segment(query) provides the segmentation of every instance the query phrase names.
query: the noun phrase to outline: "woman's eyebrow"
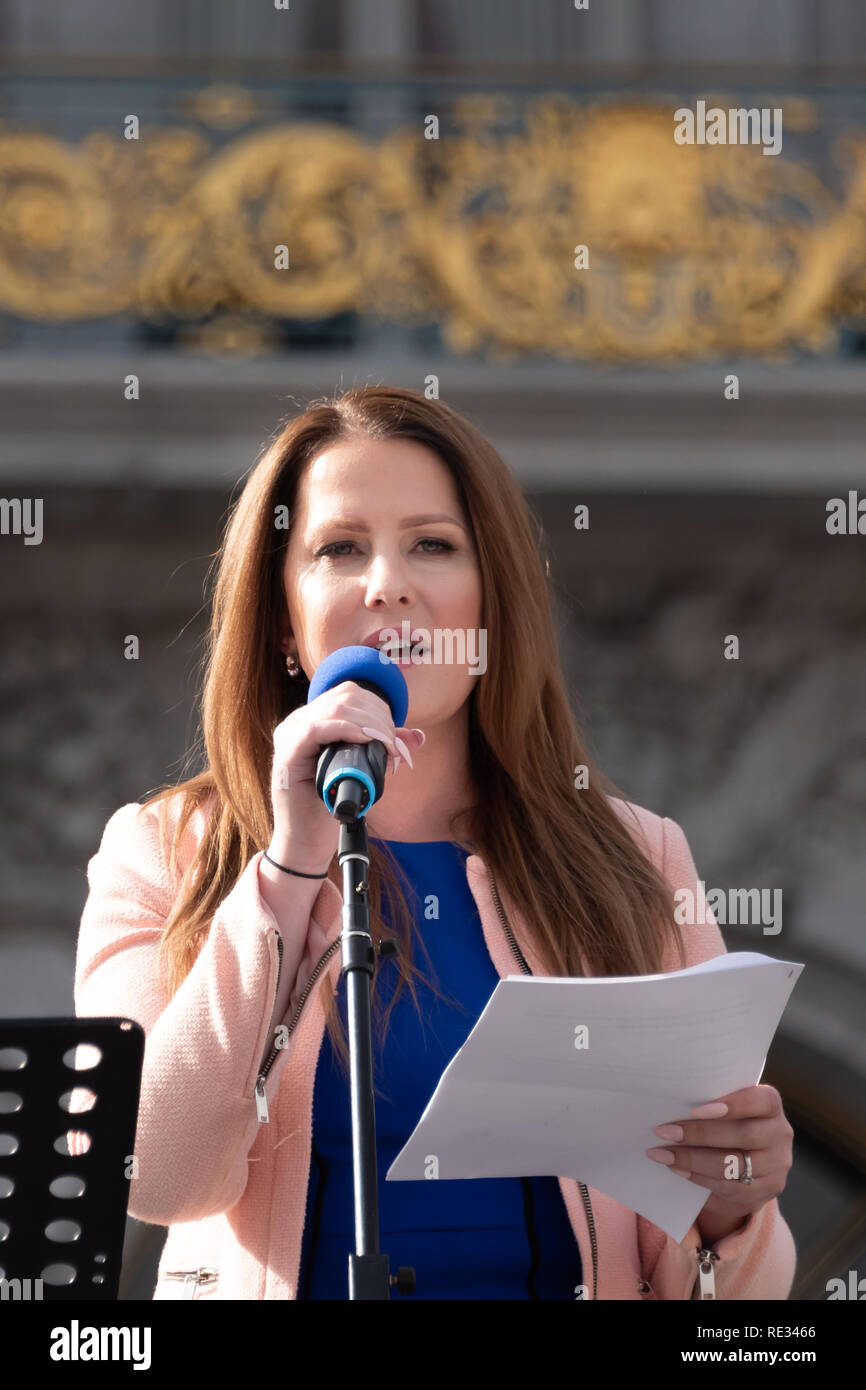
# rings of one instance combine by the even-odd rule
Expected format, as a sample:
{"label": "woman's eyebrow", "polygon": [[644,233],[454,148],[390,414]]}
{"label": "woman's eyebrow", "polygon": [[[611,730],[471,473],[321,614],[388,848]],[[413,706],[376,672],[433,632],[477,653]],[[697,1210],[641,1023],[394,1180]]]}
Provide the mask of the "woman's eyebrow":
{"label": "woman's eyebrow", "polygon": [[[332,518],[325,522],[318,525],[312,533],[314,537],[323,531],[332,528],[338,528],[346,530],[366,533],[370,530],[369,526],[361,519],[354,517]],[[445,522],[457,526],[462,530],[466,530],[465,526],[455,518],[445,514],[424,514],[404,518],[398,523],[402,529],[438,522]]]}

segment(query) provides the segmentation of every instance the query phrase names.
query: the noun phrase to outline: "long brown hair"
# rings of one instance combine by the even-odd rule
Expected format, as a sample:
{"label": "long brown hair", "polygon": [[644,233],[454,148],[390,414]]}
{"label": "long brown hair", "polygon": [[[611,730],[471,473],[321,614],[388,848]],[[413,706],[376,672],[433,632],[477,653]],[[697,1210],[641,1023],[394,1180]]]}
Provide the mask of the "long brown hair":
{"label": "long brown hair", "polygon": [[[477,795],[461,844],[482,856],[503,896],[522,914],[549,975],[581,975],[581,952],[592,975],[658,973],[669,930],[685,963],[683,940],[674,921],[672,891],[607,799],[623,795],[591,762],[567,698],[554,631],[550,569],[541,531],[517,483],[498,453],[475,427],[445,404],[396,387],[366,386],[314,402],[277,432],[230,510],[216,562],[212,617],[204,662],[200,740],[206,770],[153,794],[146,806],[181,793],[184,799],[171,850],[172,860],[194,809],[208,803],[207,829],[184,876],[160,944],[160,966],[171,994],[188,974],[207,935],[213,914],[254,854],[268,846],[273,831],[270,786],[274,727],[307,699],[307,679],[288,679],[280,647],[280,618],[285,606],[281,575],[289,531],[275,528],[276,508],[285,506],[291,523],[299,479],[306,466],[332,442],[357,435],[418,441],[433,450],[450,470],[470,524],[482,578],[482,627],[488,633],[488,666],[468,697],[470,778]],[[388,931],[400,940],[400,977],[384,1020],[385,1029],[405,981],[418,1008],[412,945],[424,943],[413,925],[395,860],[371,841],[370,918],[374,940],[383,935],[383,899],[391,916]],[[328,1035],[345,1064],[347,1048],[333,996],[328,1007]],[[588,768],[588,785],[575,789],[574,768]],[[335,854],[328,876],[340,891],[341,873]]]}

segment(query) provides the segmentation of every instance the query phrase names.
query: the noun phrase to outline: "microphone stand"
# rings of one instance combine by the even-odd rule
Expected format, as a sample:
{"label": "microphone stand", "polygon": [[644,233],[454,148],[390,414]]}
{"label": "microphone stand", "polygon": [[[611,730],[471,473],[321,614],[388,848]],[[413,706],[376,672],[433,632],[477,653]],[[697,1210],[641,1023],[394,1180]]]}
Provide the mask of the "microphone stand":
{"label": "microphone stand", "polygon": [[[376,951],[369,926],[368,889],[369,849],[365,816],[355,814],[360,786],[357,781],[343,781],[338,788],[337,810],[340,814],[339,861],[342,871],[343,895],[341,946],[342,959],[341,974],[346,976],[350,1065],[350,1084],[355,1230],[355,1252],[348,1255],[349,1300],[390,1300],[390,1287],[395,1284],[401,1294],[413,1293],[415,1286],[415,1271],[410,1267],[400,1267],[396,1275],[389,1274],[389,1255],[380,1252],[371,1015],[371,987]],[[381,954],[391,956],[398,951],[394,940],[381,942]]]}

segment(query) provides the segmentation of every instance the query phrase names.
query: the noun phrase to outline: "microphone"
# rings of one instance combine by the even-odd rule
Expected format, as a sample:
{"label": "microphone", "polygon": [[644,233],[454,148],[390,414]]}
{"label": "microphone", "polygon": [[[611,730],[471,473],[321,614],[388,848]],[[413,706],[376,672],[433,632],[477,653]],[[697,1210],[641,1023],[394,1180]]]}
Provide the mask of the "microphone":
{"label": "microphone", "polygon": [[[383,792],[387,765],[387,749],[380,739],[365,744],[349,743],[333,743],[323,747],[317,767],[316,789],[330,813],[343,823],[351,822],[366,813]],[[358,645],[340,648],[329,655],[318,667],[311,681],[307,699],[308,704],[326,691],[346,681],[352,681],[377,695],[388,704],[396,729],[404,726],[408,710],[408,687],[398,665],[375,648]]]}

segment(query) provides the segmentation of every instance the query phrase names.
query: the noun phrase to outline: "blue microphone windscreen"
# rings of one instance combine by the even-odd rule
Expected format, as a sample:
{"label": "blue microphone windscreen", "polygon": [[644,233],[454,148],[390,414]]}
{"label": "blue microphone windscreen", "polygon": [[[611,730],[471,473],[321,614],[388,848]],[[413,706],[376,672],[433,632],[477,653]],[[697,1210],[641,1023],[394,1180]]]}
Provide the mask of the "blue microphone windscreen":
{"label": "blue microphone windscreen", "polygon": [[337,649],[321,662],[310,681],[308,703],[326,691],[346,681],[364,680],[376,686],[390,707],[395,728],[403,728],[408,711],[408,687],[400,667],[388,657],[381,655],[377,648],[358,645]]}

